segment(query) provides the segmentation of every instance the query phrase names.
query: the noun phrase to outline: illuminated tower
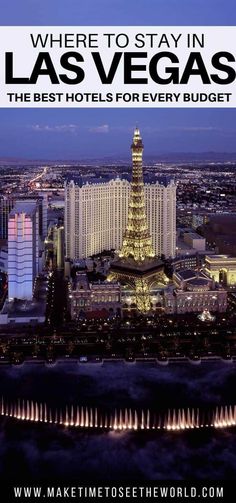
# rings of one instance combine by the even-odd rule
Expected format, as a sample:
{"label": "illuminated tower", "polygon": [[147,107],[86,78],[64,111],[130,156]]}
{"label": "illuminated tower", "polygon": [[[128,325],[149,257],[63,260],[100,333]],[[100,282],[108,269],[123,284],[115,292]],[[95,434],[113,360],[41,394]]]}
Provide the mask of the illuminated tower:
{"label": "illuminated tower", "polygon": [[34,284],[35,279],[39,271],[39,221],[37,200],[17,200],[12,210],[9,215],[8,228],[8,296],[9,300],[17,299],[26,300],[32,300],[33,296]]}
{"label": "illuminated tower", "polygon": [[133,142],[131,146],[132,152],[132,178],[128,212],[128,218],[127,225],[119,258],[112,263],[111,268],[110,278],[118,280],[122,284],[131,288],[134,293],[136,307],[141,312],[145,314],[152,310],[150,291],[152,286],[160,282],[165,284],[167,279],[164,274],[163,269],[163,263],[155,256],[148,227],[145,206],[142,159],[143,147],[141,136],[138,128],[136,128],[134,133]]}
{"label": "illuminated tower", "polygon": [[136,128],[134,132],[133,142],[131,146],[132,152],[132,163],[133,167],[132,172],[131,190],[129,202],[128,215],[128,220],[121,251],[119,257],[133,258],[136,262],[142,262],[148,258],[154,257],[154,251],[152,247],[151,237],[148,228],[145,205],[142,161],[143,147],[142,139],[138,128]]}

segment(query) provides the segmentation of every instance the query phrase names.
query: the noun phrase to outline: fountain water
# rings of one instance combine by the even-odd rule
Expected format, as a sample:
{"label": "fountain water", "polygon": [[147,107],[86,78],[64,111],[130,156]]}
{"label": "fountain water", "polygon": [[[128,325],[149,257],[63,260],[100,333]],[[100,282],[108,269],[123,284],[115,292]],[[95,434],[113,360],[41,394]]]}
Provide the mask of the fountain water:
{"label": "fountain water", "polygon": [[91,429],[99,427],[103,429],[120,430],[157,430],[164,429],[169,431],[173,431],[212,427],[215,428],[226,428],[236,426],[236,405],[224,406],[218,406],[208,412],[194,408],[168,409],[167,413],[154,413],[150,409],[141,411],[129,409],[117,409],[109,414],[92,407],[82,406],[72,404],[59,409],[50,407],[45,403],[41,403],[31,400],[20,399],[8,401],[2,397],[1,402],[1,416],[10,417],[19,420],[55,424],[68,427],[90,428]]}

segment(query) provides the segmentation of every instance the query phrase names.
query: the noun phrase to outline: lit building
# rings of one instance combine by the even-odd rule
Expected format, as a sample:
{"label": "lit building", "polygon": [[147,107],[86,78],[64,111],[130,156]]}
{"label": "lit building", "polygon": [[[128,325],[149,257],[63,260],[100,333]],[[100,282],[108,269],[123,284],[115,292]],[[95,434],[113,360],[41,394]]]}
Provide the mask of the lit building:
{"label": "lit building", "polygon": [[66,256],[72,260],[84,258],[101,252],[104,250],[119,249],[121,245],[125,224],[127,217],[128,206],[129,184],[127,180],[122,180],[118,179],[107,181],[98,179],[92,182],[79,180],[78,182],[70,181],[65,187],[65,226]]}
{"label": "lit building", "polygon": [[7,273],[8,271],[8,250],[7,246],[4,246],[0,248],[0,271],[3,272]]}
{"label": "lit building", "polygon": [[14,196],[8,197],[0,197],[0,239],[8,239],[8,220],[9,214],[13,207],[16,201],[20,201],[37,200],[38,204],[39,220],[39,234],[43,242],[47,234],[47,194],[42,192],[39,193],[35,192],[35,194],[28,194],[24,196],[21,194],[17,194],[13,197]]}
{"label": "lit building", "polygon": [[64,265],[64,227],[59,225],[55,225],[52,230],[53,238],[53,253],[55,261],[55,266],[59,269],[63,269]]}
{"label": "lit building", "polygon": [[174,271],[177,271],[183,269],[199,269],[204,266],[205,262],[205,259],[207,255],[214,255],[214,252],[210,250],[206,250],[200,251],[191,250],[182,255],[178,255],[171,263]]}
{"label": "lit building", "polygon": [[[117,178],[108,180],[104,179],[80,179],[76,181],[70,180],[65,186],[65,226],[66,256],[73,260],[87,257],[111,249],[120,250],[127,224],[130,189],[130,182],[126,179]],[[166,177],[161,178],[150,178],[144,185],[145,208],[147,217],[147,222],[155,255],[159,256],[174,257],[176,249],[176,186],[173,180]]]}
{"label": "lit building", "polygon": [[78,319],[81,317],[85,316],[89,313],[95,316],[99,315],[99,313],[103,316],[112,316],[120,314],[121,302],[120,284],[106,281],[105,282],[89,283],[86,272],[84,271],[78,271],[74,279],[72,279],[69,288],[70,296],[71,315],[72,319]]}
{"label": "lit building", "polygon": [[183,255],[178,256],[173,260],[172,265],[174,271],[178,271],[182,269],[197,269],[199,265],[198,256],[198,254],[194,252],[195,253],[191,253]]}
{"label": "lit building", "polygon": [[0,240],[7,240],[8,236],[8,220],[9,214],[14,205],[14,201],[13,198],[4,197],[0,197]]}
{"label": "lit building", "polygon": [[17,200],[21,201],[22,200],[27,202],[29,199],[29,201],[33,200],[33,201],[37,200],[39,219],[39,235],[42,241],[43,242],[47,235],[47,214],[48,198],[47,193],[41,192],[36,192],[33,194],[28,194],[25,196],[17,196]]}
{"label": "lit building", "polygon": [[209,221],[209,215],[206,213],[193,213],[192,218],[192,227],[195,229],[204,225],[208,223]]}
{"label": "lit building", "polygon": [[35,200],[37,198],[38,203],[39,215],[39,234],[43,242],[47,235],[47,216],[48,198],[47,193],[43,192],[38,192],[34,197]]}
{"label": "lit building", "polygon": [[215,316],[211,315],[208,309],[204,309],[202,313],[199,315],[198,316],[199,319],[204,322],[213,322],[215,320]]}
{"label": "lit building", "polygon": [[22,201],[18,200],[9,215],[8,230],[8,296],[9,300],[16,299],[22,299],[31,300],[33,296],[34,284],[35,279],[39,271],[39,223],[38,206],[37,201],[33,200]]}
{"label": "lit building", "polygon": [[164,255],[167,258],[171,258],[175,257],[176,251],[176,185],[173,179],[167,177],[163,177],[151,182],[146,181],[144,184],[144,195],[146,206],[146,211],[148,226],[151,235],[152,243],[155,255],[160,256]]}
{"label": "lit building", "polygon": [[228,287],[236,287],[236,257],[232,257],[228,255],[207,255],[205,259],[205,270],[208,275],[217,283],[221,283]]}
{"label": "lit building", "polygon": [[164,273],[164,263],[156,257],[148,224],[146,209],[144,189],[142,157],[144,148],[139,129],[135,128],[133,139],[131,146],[132,156],[132,176],[128,207],[128,216],[121,249],[118,256],[114,262],[112,262],[109,277],[118,281],[124,286],[128,286],[132,288],[135,298],[136,309],[142,313],[146,313],[150,312],[152,308],[151,295],[151,290],[154,284],[161,283],[168,281]]}
{"label": "lit building", "polygon": [[164,291],[164,296],[165,312],[168,314],[182,314],[194,312],[202,312],[207,309],[211,312],[225,312],[227,308],[227,291],[222,288],[216,288],[214,281],[201,272],[199,273],[192,270],[184,270],[173,273],[173,279],[175,286]]}

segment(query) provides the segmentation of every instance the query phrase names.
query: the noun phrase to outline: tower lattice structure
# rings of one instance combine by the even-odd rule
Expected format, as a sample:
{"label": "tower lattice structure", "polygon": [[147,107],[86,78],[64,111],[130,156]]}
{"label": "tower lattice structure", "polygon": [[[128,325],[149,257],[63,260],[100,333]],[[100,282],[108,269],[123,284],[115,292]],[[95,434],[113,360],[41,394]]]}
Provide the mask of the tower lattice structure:
{"label": "tower lattice structure", "polygon": [[144,149],[139,129],[135,128],[133,140],[131,147],[132,153],[132,173],[131,190],[128,211],[128,220],[121,251],[119,255],[122,258],[131,258],[138,263],[142,263],[146,259],[155,257],[154,251],[152,245],[151,237],[149,232],[145,207],[144,187],[143,176],[143,165],[142,161],[143,149]]}
{"label": "tower lattice structure", "polygon": [[132,290],[137,310],[143,314],[147,314],[152,310],[151,295],[151,289],[154,284],[166,281],[163,269],[163,263],[155,255],[148,226],[145,205],[142,158],[143,152],[143,144],[139,129],[135,128],[133,140],[131,147],[132,153],[132,173],[131,190],[128,209],[128,216],[127,225],[120,253],[118,259],[111,264],[110,275],[110,279],[114,279],[120,281],[122,285],[126,285]]}

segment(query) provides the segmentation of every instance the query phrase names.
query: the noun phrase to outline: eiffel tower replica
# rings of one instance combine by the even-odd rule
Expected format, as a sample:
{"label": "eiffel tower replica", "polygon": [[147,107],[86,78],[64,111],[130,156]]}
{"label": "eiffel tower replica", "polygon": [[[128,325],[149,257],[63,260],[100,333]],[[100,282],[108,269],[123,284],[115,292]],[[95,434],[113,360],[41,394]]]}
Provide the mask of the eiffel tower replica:
{"label": "eiffel tower replica", "polygon": [[123,285],[127,285],[133,290],[136,300],[137,309],[142,313],[146,314],[151,311],[151,307],[150,289],[152,285],[165,282],[165,276],[163,270],[164,266],[163,262],[156,257],[152,245],[151,235],[148,228],[145,204],[142,160],[143,150],[143,144],[139,129],[135,128],[133,140],[131,147],[132,153],[132,173],[131,190],[128,211],[128,220],[119,257],[111,264],[110,274],[110,278],[118,281]]}

